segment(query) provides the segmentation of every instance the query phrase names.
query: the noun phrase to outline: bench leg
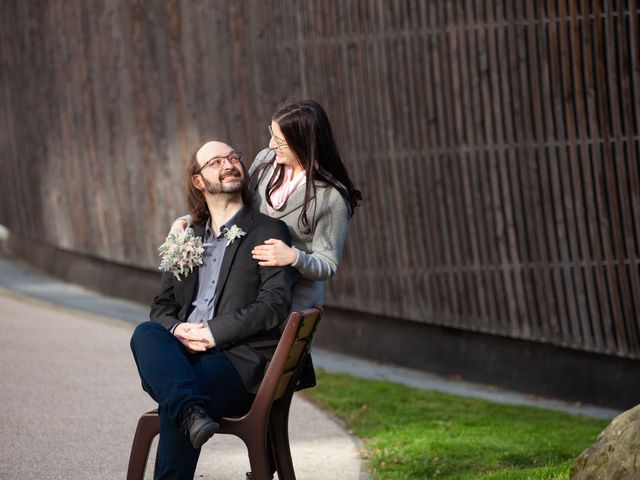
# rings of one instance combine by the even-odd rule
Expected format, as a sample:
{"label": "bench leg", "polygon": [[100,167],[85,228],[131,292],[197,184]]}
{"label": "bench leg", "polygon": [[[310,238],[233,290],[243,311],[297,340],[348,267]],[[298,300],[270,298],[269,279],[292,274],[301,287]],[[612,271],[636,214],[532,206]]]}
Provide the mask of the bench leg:
{"label": "bench leg", "polygon": [[265,435],[259,435],[255,437],[243,437],[248,451],[252,475],[253,480],[269,480],[272,478],[269,466],[268,451]]}
{"label": "bench leg", "polygon": [[153,439],[159,434],[160,428],[159,418],[157,412],[149,412],[142,415],[139,420],[134,438],[130,455],[127,476],[127,480],[143,480],[146,468],[149,452]]}
{"label": "bench leg", "polygon": [[279,480],[296,480],[291,456],[288,432],[288,427],[289,405],[285,407],[272,410],[269,422],[269,436],[274,452],[277,471]]}

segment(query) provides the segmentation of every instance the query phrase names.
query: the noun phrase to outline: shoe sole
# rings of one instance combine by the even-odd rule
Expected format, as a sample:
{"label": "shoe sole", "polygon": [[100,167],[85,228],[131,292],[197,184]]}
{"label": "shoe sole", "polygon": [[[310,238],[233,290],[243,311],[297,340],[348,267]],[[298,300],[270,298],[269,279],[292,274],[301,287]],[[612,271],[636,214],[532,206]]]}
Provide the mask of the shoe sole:
{"label": "shoe sole", "polygon": [[220,426],[216,423],[212,422],[201,429],[192,440],[192,444],[195,449],[198,449],[212,437],[218,428]]}

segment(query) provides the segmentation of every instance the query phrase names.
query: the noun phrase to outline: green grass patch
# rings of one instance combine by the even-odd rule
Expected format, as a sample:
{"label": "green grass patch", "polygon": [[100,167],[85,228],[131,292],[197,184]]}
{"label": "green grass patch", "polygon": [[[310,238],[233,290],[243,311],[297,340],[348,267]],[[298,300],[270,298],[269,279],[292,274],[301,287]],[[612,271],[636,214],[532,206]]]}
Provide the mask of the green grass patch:
{"label": "green grass patch", "polygon": [[307,391],[309,396],[344,420],[353,433],[364,441],[370,471],[374,480],[390,479],[511,480],[519,479],[554,480],[567,479],[573,459],[591,443],[608,422],[539,408],[506,405],[413,388],[389,382],[368,380],[318,371],[318,387]]}

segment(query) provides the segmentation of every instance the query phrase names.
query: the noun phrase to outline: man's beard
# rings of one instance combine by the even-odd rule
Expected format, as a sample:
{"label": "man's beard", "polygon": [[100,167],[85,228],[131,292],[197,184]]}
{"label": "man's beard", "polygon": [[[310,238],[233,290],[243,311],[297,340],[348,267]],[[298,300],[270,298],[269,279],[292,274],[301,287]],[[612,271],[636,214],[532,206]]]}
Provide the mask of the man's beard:
{"label": "man's beard", "polygon": [[220,175],[218,182],[214,183],[209,181],[203,177],[203,179],[206,191],[211,194],[215,194],[226,193],[230,194],[241,193],[243,186],[243,181],[238,171],[238,175],[236,178],[241,181],[228,185],[223,183],[224,178],[230,175],[234,175],[232,172],[224,176]]}

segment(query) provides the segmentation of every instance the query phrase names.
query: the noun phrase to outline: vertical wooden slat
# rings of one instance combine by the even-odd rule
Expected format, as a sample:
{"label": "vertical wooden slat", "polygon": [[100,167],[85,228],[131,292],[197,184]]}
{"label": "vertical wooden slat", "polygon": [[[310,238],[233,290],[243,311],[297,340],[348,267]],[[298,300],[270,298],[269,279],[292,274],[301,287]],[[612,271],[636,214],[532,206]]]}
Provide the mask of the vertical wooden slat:
{"label": "vertical wooden slat", "polygon": [[487,316],[484,314],[482,274],[476,270],[480,263],[478,248],[478,234],[476,226],[477,219],[474,214],[471,180],[473,159],[470,150],[473,133],[473,118],[466,114],[465,105],[470,105],[472,101],[470,91],[470,54],[468,50],[470,43],[469,39],[472,22],[471,13],[467,4],[460,2],[454,15],[457,20],[456,35],[456,54],[452,61],[451,71],[455,72],[456,92],[452,100],[455,110],[455,121],[458,139],[454,148],[456,155],[455,171],[457,188],[457,205],[456,210],[461,250],[458,267],[461,271],[462,289],[460,296],[464,303],[465,312],[461,322],[474,325],[474,329],[481,329]]}
{"label": "vertical wooden slat", "polygon": [[619,286],[616,269],[614,262],[616,251],[620,252],[620,232],[616,231],[619,209],[616,199],[611,197],[613,177],[613,162],[607,160],[612,158],[611,136],[612,126],[606,110],[617,111],[616,107],[610,103],[607,93],[607,58],[611,53],[606,46],[606,40],[609,30],[606,25],[606,18],[611,16],[610,8],[607,12],[602,12],[599,5],[594,4],[596,47],[597,57],[596,88],[598,100],[597,109],[602,145],[598,152],[600,157],[598,164],[599,174],[599,202],[601,219],[600,223],[603,255],[606,260],[605,267],[608,292],[608,300],[611,306],[615,339],[617,348],[624,352],[628,351],[622,316],[622,306],[616,290]]}
{"label": "vertical wooden slat", "polygon": [[[586,221],[588,234],[589,254],[587,267],[591,270],[587,276],[593,276],[595,283],[595,290],[590,291],[591,297],[597,308],[594,314],[594,332],[596,339],[601,339],[602,350],[607,350],[615,348],[614,340],[611,329],[611,316],[602,267],[602,251],[598,228],[597,182],[594,176],[593,164],[597,162],[595,153],[598,148],[596,118],[595,79],[593,56],[594,47],[593,20],[588,1],[584,0],[580,3],[582,7],[583,25],[582,33],[583,59],[582,70],[584,74],[585,94],[584,103],[585,107],[584,115],[580,117],[580,136],[584,139],[583,168],[585,204],[587,215]],[[596,141],[586,141],[595,137]]]}
{"label": "vertical wooden slat", "polygon": [[[469,71],[472,108],[471,114],[473,122],[471,139],[469,151],[469,161],[473,169],[471,173],[474,211],[473,216],[477,226],[476,235],[474,239],[477,245],[478,260],[476,266],[482,288],[479,294],[483,312],[482,323],[482,332],[494,332],[493,324],[497,316],[496,313],[495,302],[492,297],[494,292],[492,275],[489,266],[491,264],[488,258],[486,236],[485,232],[487,225],[483,218],[482,183],[481,179],[484,171],[481,158],[481,150],[472,147],[484,143],[483,131],[483,120],[481,105],[480,79],[479,74],[480,68],[478,64],[480,56],[479,51],[477,29],[471,28],[468,34],[469,42]],[[476,2],[469,0],[467,4],[467,9],[469,13],[469,24],[476,24],[478,20],[476,13]]]}
{"label": "vertical wooden slat", "polygon": [[541,101],[543,128],[537,141],[539,145],[540,187],[543,200],[543,208],[545,239],[545,247],[548,253],[550,262],[549,266],[555,303],[555,315],[556,321],[554,335],[561,336],[563,344],[567,344],[570,337],[568,300],[564,288],[564,284],[559,263],[558,240],[558,230],[563,228],[563,220],[559,218],[558,181],[557,165],[558,161],[557,148],[558,138],[554,128],[558,120],[554,117],[553,102],[553,97],[556,87],[551,76],[553,66],[557,61],[557,56],[555,51],[549,43],[549,32],[554,30],[555,15],[552,11],[548,18],[540,2],[538,12],[541,21],[538,30],[538,49],[543,67],[540,75],[542,92]]}
{"label": "vertical wooden slat", "polygon": [[550,271],[542,264],[542,260],[546,258],[545,235],[545,226],[543,222],[540,192],[538,184],[539,180],[538,172],[541,159],[535,155],[541,153],[541,148],[536,145],[537,139],[542,136],[542,124],[541,99],[536,32],[536,21],[532,3],[526,3],[527,31],[527,42],[528,56],[530,60],[528,84],[530,95],[530,106],[531,130],[527,152],[529,159],[527,177],[529,200],[532,204],[533,213],[530,225],[532,242],[534,246],[533,268],[539,271],[538,276],[543,279],[541,293],[539,297],[546,321],[541,322],[543,338],[560,338],[557,326],[557,315]]}
{"label": "vertical wooden slat", "polygon": [[530,268],[530,255],[526,230],[525,206],[523,200],[523,187],[520,177],[520,158],[524,156],[524,150],[517,145],[526,139],[523,111],[522,90],[519,86],[520,58],[526,46],[522,43],[524,30],[519,12],[513,2],[506,2],[504,13],[505,27],[502,36],[503,47],[506,64],[504,72],[505,135],[508,155],[506,190],[511,199],[509,203],[511,212],[509,223],[513,232],[510,241],[511,261],[513,262],[518,304],[518,323],[524,337],[535,337],[538,333],[537,321],[538,315],[538,306],[535,297],[536,282],[533,276],[534,269]]}
{"label": "vertical wooden slat", "polygon": [[[425,104],[412,101],[420,97],[422,89],[416,86],[421,84],[416,72],[421,70],[418,62],[422,53],[417,49],[416,30],[415,24],[418,14],[416,5],[404,5],[407,9],[401,12],[401,16],[411,20],[405,27],[402,43],[400,62],[407,67],[407,88],[405,92],[405,125],[407,136],[405,147],[406,163],[412,172],[421,172],[425,158],[419,153],[422,149],[419,130],[420,117],[418,110]],[[428,295],[427,291],[414,288],[420,281],[422,270],[427,266],[424,257],[424,245],[429,240],[422,235],[414,235],[413,231],[426,232],[426,227],[423,222],[423,216],[416,216],[412,225],[408,225],[405,234],[407,248],[405,253],[409,272],[404,277],[405,292],[408,292],[408,298],[412,308],[410,313],[414,316],[420,316],[430,302],[422,300]],[[403,175],[405,181],[409,186],[403,207],[406,212],[415,206],[422,210],[423,206],[419,193],[421,189],[420,181],[421,175],[409,176]]]}
{"label": "vertical wooden slat", "polygon": [[512,208],[513,202],[510,196],[509,179],[509,164],[512,160],[507,131],[511,122],[509,108],[510,100],[507,89],[508,63],[504,62],[506,47],[504,37],[504,28],[500,26],[505,22],[505,14],[500,3],[495,3],[496,9],[495,16],[492,8],[488,8],[488,16],[487,21],[489,25],[499,25],[490,29],[488,46],[490,63],[493,104],[492,114],[495,118],[495,134],[494,138],[497,157],[496,182],[494,186],[494,201],[501,206],[495,209],[499,215],[497,219],[499,232],[498,244],[502,267],[502,278],[507,309],[507,317],[502,329],[509,329],[513,335],[527,335],[528,333],[522,324],[522,316],[524,300],[520,274],[517,267],[518,259],[515,237],[513,212]]}
{"label": "vertical wooden slat", "polygon": [[458,256],[460,249],[460,239],[457,231],[456,212],[456,191],[451,187],[457,183],[453,178],[454,164],[457,160],[457,152],[450,146],[458,143],[458,131],[455,122],[452,97],[454,93],[452,84],[451,59],[455,51],[455,41],[452,37],[454,17],[452,12],[453,4],[443,4],[440,17],[441,27],[445,30],[441,36],[441,73],[444,87],[441,92],[444,103],[443,108],[443,116],[447,132],[445,152],[442,156],[442,168],[441,172],[443,196],[442,218],[448,239],[447,246],[447,259],[446,266],[448,299],[450,316],[449,321],[449,326],[456,326],[460,318],[461,303],[459,283],[461,271],[457,267],[459,263]]}
{"label": "vertical wooden slat", "polygon": [[417,108],[421,108],[417,120],[418,133],[416,146],[417,152],[422,152],[422,156],[418,153],[416,175],[420,184],[418,188],[418,203],[422,209],[422,215],[416,215],[416,227],[422,229],[421,244],[417,246],[421,254],[420,261],[416,274],[419,288],[417,294],[420,300],[418,305],[422,318],[429,318],[433,316],[434,306],[434,290],[431,283],[433,275],[430,267],[434,264],[433,244],[431,240],[433,231],[430,226],[431,215],[430,195],[427,187],[430,183],[429,174],[433,144],[430,129],[433,116],[432,110],[433,106],[429,96],[429,87],[428,60],[423,53],[427,50],[426,43],[429,37],[422,29],[428,27],[427,16],[427,6],[423,3],[417,4],[416,20],[417,24],[412,55],[415,57],[416,99]]}
{"label": "vertical wooden slat", "polygon": [[611,16],[608,20],[609,33],[607,41],[614,45],[610,60],[610,68],[615,68],[616,74],[610,81],[609,91],[611,102],[616,104],[617,112],[613,117],[614,135],[615,139],[613,161],[617,176],[613,178],[612,195],[615,191],[615,198],[620,210],[616,258],[622,258],[627,261],[618,261],[617,271],[620,284],[619,294],[623,312],[623,321],[627,340],[630,348],[639,343],[639,339],[635,317],[637,295],[640,291],[640,282],[635,268],[629,268],[630,264],[636,263],[634,232],[634,222],[632,216],[631,206],[627,200],[629,196],[629,183],[632,179],[632,170],[627,163],[633,156],[632,127],[629,121],[630,117],[629,107],[626,99],[632,96],[628,90],[629,75],[626,62],[625,17],[623,4],[618,4],[618,10],[615,17]]}
{"label": "vertical wooden slat", "polygon": [[567,152],[567,123],[571,115],[567,110],[567,100],[570,96],[571,87],[563,71],[563,59],[568,58],[569,52],[564,41],[565,37],[566,13],[563,7],[564,3],[560,1],[553,4],[553,18],[549,25],[550,50],[555,60],[550,64],[551,70],[550,75],[551,81],[554,86],[552,98],[555,130],[555,138],[558,146],[554,149],[556,153],[556,161],[551,163],[550,172],[554,193],[554,209],[556,222],[559,269],[561,276],[566,308],[564,313],[567,317],[567,344],[574,346],[578,344],[587,343],[580,326],[580,319],[584,313],[579,311],[579,303],[575,289],[571,250],[577,245],[577,240],[573,234],[573,220],[572,210],[573,200],[570,184],[565,180],[569,178]]}
{"label": "vertical wooden slat", "polygon": [[519,225],[520,250],[523,254],[523,269],[526,274],[526,290],[528,302],[527,323],[532,336],[536,338],[545,338],[546,322],[542,322],[541,318],[548,318],[546,314],[547,304],[543,301],[545,280],[541,269],[536,267],[536,232],[532,230],[535,223],[530,215],[531,209],[535,209],[530,191],[528,169],[525,165],[531,163],[533,130],[532,124],[533,120],[531,96],[532,92],[527,71],[527,45],[529,26],[525,21],[526,15],[523,3],[517,2],[508,20],[514,27],[515,31],[510,37],[510,43],[514,64],[511,85],[514,93],[512,103],[515,113],[514,134],[515,154],[518,161],[514,168],[516,175],[513,187],[519,194],[519,203],[515,204],[518,212],[517,219]]}
{"label": "vertical wooden slat", "polygon": [[426,315],[435,316],[440,307],[439,300],[439,291],[437,279],[434,270],[438,256],[434,232],[438,231],[436,221],[433,191],[433,182],[432,167],[435,161],[434,154],[437,149],[436,128],[436,113],[432,77],[433,71],[431,67],[432,55],[432,36],[430,32],[432,15],[432,5],[422,4],[420,14],[421,22],[425,31],[420,37],[419,52],[426,52],[421,57],[421,65],[422,91],[425,104],[425,117],[421,123],[421,137],[425,154],[424,167],[421,171],[424,180],[421,194],[422,204],[424,208],[424,220],[426,228],[425,235],[425,250],[424,283],[420,283],[428,289],[429,308]]}
{"label": "vertical wooden slat", "polygon": [[579,313],[580,332],[585,344],[595,349],[599,348],[598,339],[594,337],[592,322],[597,310],[593,297],[593,280],[590,267],[585,265],[589,258],[586,227],[585,202],[581,178],[580,156],[587,157],[586,142],[583,125],[584,111],[582,100],[584,93],[578,59],[582,56],[579,40],[580,30],[584,24],[584,18],[579,25],[577,4],[572,4],[568,13],[563,11],[561,15],[570,17],[569,29],[561,28],[561,42],[567,42],[564,49],[570,56],[571,62],[563,65],[563,85],[573,93],[565,108],[567,119],[566,125],[568,145],[568,166],[566,173],[565,188],[570,197],[568,236],[571,256],[576,265],[572,268],[576,294],[575,299]]}
{"label": "vertical wooden slat", "polygon": [[[624,81],[629,100],[624,103],[628,128],[627,132],[628,144],[626,159],[629,171],[630,196],[629,201],[632,212],[632,227],[634,238],[634,244],[630,254],[630,268],[633,281],[632,286],[634,303],[633,326],[640,333],[640,317],[637,313],[640,308],[640,288],[637,284],[639,275],[638,268],[640,264],[640,233],[638,227],[640,223],[640,169],[636,159],[640,158],[640,49],[639,45],[640,33],[640,11],[636,0],[629,0],[627,20],[626,35],[628,42],[627,57],[625,61],[628,69],[628,73]],[[640,346],[636,343],[635,347],[636,357],[639,353]]]}
{"label": "vertical wooden slat", "polygon": [[512,134],[514,120],[512,116],[512,108],[513,98],[510,86],[510,76],[512,67],[507,39],[508,35],[507,10],[503,4],[497,2],[495,20],[496,24],[494,59],[497,68],[493,81],[497,88],[494,94],[499,98],[497,114],[500,120],[497,140],[501,157],[500,177],[501,195],[503,207],[505,240],[502,254],[506,265],[506,270],[503,274],[505,281],[509,286],[512,296],[507,297],[509,308],[509,327],[513,334],[528,337],[531,333],[527,323],[524,318],[526,306],[521,265],[517,242],[516,217],[518,213],[515,209],[516,199],[512,197],[513,167],[517,162],[515,157],[514,140]]}
{"label": "vertical wooden slat", "polygon": [[[436,72],[434,66],[436,56],[436,34],[432,32],[436,24],[435,13],[435,6],[432,2],[425,6],[425,13],[424,11],[426,31],[424,42],[425,58],[425,76],[426,82],[425,87],[428,92],[427,106],[429,113],[429,121],[427,125],[429,142],[427,180],[425,185],[427,198],[427,214],[429,221],[429,232],[440,232],[440,226],[437,220],[436,181],[434,173],[440,147],[440,120],[438,116],[439,112],[437,101],[437,90],[435,80]],[[430,250],[430,268],[429,276],[433,294],[432,312],[435,316],[444,311],[442,293],[441,276],[438,269],[441,265],[442,251],[440,240],[440,233],[432,237],[429,242]]]}
{"label": "vertical wooden slat", "polygon": [[456,102],[456,114],[461,130],[460,139],[462,147],[459,156],[459,188],[461,195],[461,213],[464,231],[464,265],[469,267],[465,277],[466,296],[469,300],[468,323],[475,329],[481,330],[484,320],[487,316],[483,293],[482,274],[478,270],[479,263],[478,238],[472,195],[471,174],[473,161],[469,148],[473,141],[473,123],[471,115],[466,114],[464,106],[472,104],[470,76],[469,50],[472,44],[470,40],[471,32],[470,26],[473,22],[468,2],[460,6],[459,46],[458,53],[455,63],[460,84],[460,95],[461,101]]}

